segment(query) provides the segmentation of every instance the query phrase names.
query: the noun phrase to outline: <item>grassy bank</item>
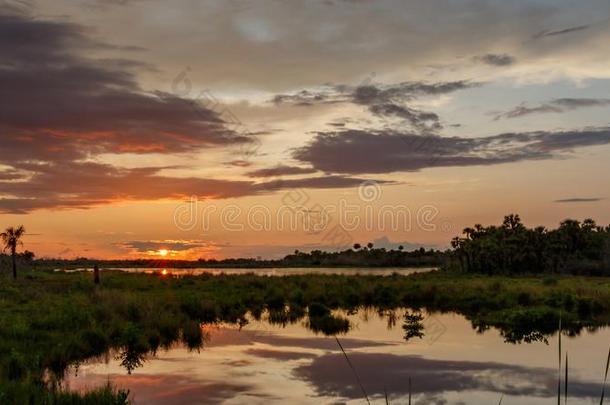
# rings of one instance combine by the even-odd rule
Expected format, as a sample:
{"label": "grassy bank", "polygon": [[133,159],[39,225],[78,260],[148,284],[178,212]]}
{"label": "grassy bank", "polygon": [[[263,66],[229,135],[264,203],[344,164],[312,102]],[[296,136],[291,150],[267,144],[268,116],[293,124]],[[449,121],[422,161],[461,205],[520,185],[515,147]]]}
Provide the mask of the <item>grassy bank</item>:
{"label": "grassy bank", "polygon": [[[3,355],[0,364],[0,398],[6,403],[29,403],[27,391],[48,390],[40,385],[45,369],[59,379],[68,365],[104,353],[111,348],[117,349],[121,360],[127,371],[138,367],[146,353],[166,347],[179,340],[194,349],[204,343],[200,323],[228,322],[245,323],[248,314],[257,317],[266,316],[270,322],[285,323],[304,320],[313,331],[330,334],[345,332],[350,326],[347,320],[332,314],[333,309],[353,309],[364,306],[387,310],[403,307],[433,311],[454,311],[464,315],[479,329],[497,327],[508,341],[515,342],[543,339],[557,330],[560,316],[566,333],[577,333],[583,328],[610,324],[610,279],[585,277],[488,277],[437,272],[406,277],[307,275],[280,277],[263,277],[252,275],[226,276],[202,276],[178,278],[166,276],[103,272],[101,285],[94,286],[91,273],[54,273],[37,271],[22,273],[20,279],[13,281],[4,275],[0,279],[0,351]],[[104,394],[107,400],[95,403],[113,403],[122,393],[111,391]],[[73,398],[70,402],[45,402],[50,403],[82,403]]]}

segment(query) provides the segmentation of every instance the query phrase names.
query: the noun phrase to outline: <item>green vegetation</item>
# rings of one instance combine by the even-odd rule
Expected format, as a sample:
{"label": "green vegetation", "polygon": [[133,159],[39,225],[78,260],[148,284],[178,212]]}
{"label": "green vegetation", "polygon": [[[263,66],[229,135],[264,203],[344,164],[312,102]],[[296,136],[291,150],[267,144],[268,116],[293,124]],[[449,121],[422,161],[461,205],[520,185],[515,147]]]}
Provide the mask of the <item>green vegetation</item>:
{"label": "green vegetation", "polygon": [[315,250],[307,253],[296,251],[292,255],[288,255],[278,262],[279,266],[292,267],[315,267],[319,266],[328,267],[338,266],[355,267],[439,267],[445,264],[447,255],[441,251],[433,249],[427,250],[423,248],[412,251],[404,251],[401,245],[397,250],[392,249],[388,250],[384,248],[374,248],[373,243],[368,243],[366,247],[362,248],[359,244],[355,244],[353,248],[338,252],[324,252],[319,250]]}
{"label": "green vegetation", "polygon": [[471,228],[464,229],[465,238],[456,237],[452,241],[455,257],[462,271],[474,273],[495,274],[509,274],[564,273],[584,275],[610,276],[610,226],[600,228],[591,218],[581,222],[569,219],[562,222],[558,229],[550,230],[543,227],[528,229],[522,224],[519,215],[508,215],[501,226],[484,227],[478,224]]}
{"label": "green vegetation", "polygon": [[90,391],[82,394],[59,389],[49,389],[43,385],[39,384],[31,384],[27,385],[22,383],[0,381],[0,403],[5,404],[25,404],[48,405],[125,405],[129,404],[129,392],[113,388],[111,384]]}
{"label": "green vegetation", "polygon": [[[364,276],[308,275],[280,277],[263,277],[252,274],[235,276],[214,276],[208,275],[181,277],[102,271],[101,284],[95,286],[91,272],[57,273],[37,271],[22,272],[23,276],[13,282],[5,273],[0,279],[0,352],[5,353],[0,362],[0,395],[4,396],[4,403],[29,403],[29,392],[55,393],[52,382],[61,378],[67,366],[104,353],[112,348],[128,372],[140,366],[146,354],[167,346],[178,340],[194,350],[205,343],[201,323],[229,322],[244,326],[250,316],[281,324],[304,321],[313,331],[332,335],[348,331],[350,324],[336,310],[353,310],[360,307],[373,307],[389,315],[395,309],[409,307],[416,313],[420,310],[439,311],[455,311],[467,317],[479,331],[496,326],[509,342],[541,340],[556,332],[560,315],[566,332],[574,335],[584,328],[595,328],[610,323],[610,279],[585,277],[522,278],[492,277],[436,272],[411,276]],[[419,336],[416,315],[405,320],[404,330],[409,336]],[[49,370],[54,378],[44,378],[44,370]]]}

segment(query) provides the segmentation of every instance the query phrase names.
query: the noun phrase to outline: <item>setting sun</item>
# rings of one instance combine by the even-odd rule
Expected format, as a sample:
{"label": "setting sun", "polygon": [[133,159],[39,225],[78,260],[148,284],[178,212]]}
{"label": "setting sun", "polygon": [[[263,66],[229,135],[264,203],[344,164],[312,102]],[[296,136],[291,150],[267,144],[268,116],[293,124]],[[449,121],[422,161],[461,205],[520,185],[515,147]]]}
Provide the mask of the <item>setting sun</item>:
{"label": "setting sun", "polygon": [[168,253],[169,253],[167,249],[161,249],[158,251],[158,255],[162,256],[164,257],[168,255]]}

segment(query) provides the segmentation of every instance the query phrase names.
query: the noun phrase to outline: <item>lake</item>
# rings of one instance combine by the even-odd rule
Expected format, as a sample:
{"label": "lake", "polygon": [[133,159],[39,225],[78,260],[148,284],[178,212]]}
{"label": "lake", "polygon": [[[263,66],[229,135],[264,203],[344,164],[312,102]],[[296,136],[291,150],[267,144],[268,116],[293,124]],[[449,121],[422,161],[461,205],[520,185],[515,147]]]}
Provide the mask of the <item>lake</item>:
{"label": "lake", "polygon": [[[358,376],[354,373],[335,338],[312,332],[304,320],[284,324],[270,323],[264,314],[260,320],[249,319],[249,323],[242,327],[230,324],[204,325],[204,346],[197,350],[189,350],[180,344],[144,357],[141,365],[128,372],[122,365],[118,353],[110,353],[102,358],[94,359],[69,370],[63,384],[73,390],[83,390],[104,384],[109,380],[118,386],[129,389],[137,404],[181,405],[188,404],[366,404],[358,378],[372,403],[385,404],[385,392],[390,404],[407,404],[410,391],[413,404],[498,404],[502,396],[502,404],[556,404],[558,369],[558,350],[557,333],[545,342],[506,344],[500,333],[492,328],[481,333],[474,330],[470,321],[457,314],[424,314],[424,336],[405,341],[403,326],[404,310],[383,313],[362,309],[355,313],[335,313],[350,319],[350,332],[337,336]],[[598,404],[610,337],[610,329],[603,328],[596,331],[583,331],[579,336],[563,337],[562,345],[569,357],[568,404]]]}
{"label": "lake", "polygon": [[[385,267],[381,268],[361,267],[349,267],[345,268],[335,267],[315,267],[287,268],[284,267],[280,268],[186,268],[182,269],[170,268],[110,268],[100,270],[103,271],[118,271],[134,273],[144,273],[148,274],[159,273],[178,276],[207,274],[218,275],[223,274],[232,275],[247,274],[252,273],[263,276],[281,276],[311,274],[330,275],[375,275],[386,276],[394,274],[405,275],[436,270],[434,267],[419,267],[415,268],[407,267]],[[78,271],[93,271],[89,268],[82,268],[78,269],[68,270],[59,269],[55,271],[77,272]]]}

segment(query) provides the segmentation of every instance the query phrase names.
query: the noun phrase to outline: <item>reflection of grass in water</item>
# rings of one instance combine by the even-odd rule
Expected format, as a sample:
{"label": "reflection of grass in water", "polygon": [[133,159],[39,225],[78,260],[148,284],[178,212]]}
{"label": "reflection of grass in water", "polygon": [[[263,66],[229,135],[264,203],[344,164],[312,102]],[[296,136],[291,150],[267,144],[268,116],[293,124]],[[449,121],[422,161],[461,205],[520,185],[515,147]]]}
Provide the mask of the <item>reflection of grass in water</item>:
{"label": "reflection of grass in water", "polygon": [[[403,328],[406,334],[404,338],[407,342],[414,337],[423,338],[424,334],[423,316],[418,313],[412,313],[406,312],[404,317],[405,321]],[[560,405],[562,393],[561,389],[562,385],[562,336],[563,332],[561,316],[560,315],[558,326],[558,370],[557,393],[557,404]],[[567,350],[565,354],[564,383],[564,404],[568,404],[569,368],[569,359]],[[605,387],[607,382],[608,374],[610,370],[610,349],[609,349],[605,368],[600,401],[600,405],[603,405],[605,396]],[[354,367],[337,338],[337,342],[354,373],[368,403],[369,400],[365,390],[358,376]],[[408,400],[408,404],[411,405],[411,377],[409,377]],[[387,405],[389,405],[388,394],[384,386],[384,396]],[[502,394],[499,401],[499,405],[503,403],[504,395]]]}
{"label": "reflection of grass in water", "polygon": [[404,340],[408,341],[416,337],[420,338],[420,339],[424,337],[424,327],[423,322],[424,318],[421,313],[411,313],[407,312],[404,316],[404,320],[403,329],[405,332]]}
{"label": "reflection of grass in water", "polygon": [[309,319],[308,324],[309,328],[316,333],[323,333],[327,335],[335,335],[341,333],[348,333],[350,326],[349,320],[346,319],[340,316],[336,316],[332,314],[330,309],[323,304],[315,302],[308,307],[308,315]]}
{"label": "reflection of grass in water", "polygon": [[[334,310],[372,307],[388,311],[394,308],[409,307],[458,312],[469,318],[478,329],[497,326],[509,341],[518,341],[534,333],[549,334],[556,330],[551,321],[563,310],[567,333],[577,333],[582,327],[606,324],[610,318],[610,284],[606,279],[556,278],[552,283],[534,278],[519,278],[463,276],[440,273],[423,274],[411,277],[341,276],[304,275],[272,278],[252,275],[234,276],[201,276],[176,279],[159,275],[153,276],[102,271],[101,285],[96,286],[87,273],[64,274],[60,273],[30,272],[16,282],[0,279],[0,352],[8,354],[0,357],[0,392],[7,393],[6,385],[39,386],[46,369],[60,376],[68,365],[104,353],[110,348],[119,349],[126,366],[135,367],[141,364],[143,355],[180,340],[191,349],[197,349],[201,336],[199,324],[223,321],[242,325],[247,314],[260,318],[263,313],[269,313],[269,321],[284,325],[308,317],[308,325],[314,331],[327,334],[345,333],[349,330],[349,320],[332,314]],[[18,397],[13,403],[27,403],[27,398]]]}
{"label": "reflection of grass in water", "polygon": [[[70,392],[64,389],[58,388],[51,390],[42,385],[36,384],[30,384],[26,385],[13,382],[0,382],[0,403],[4,404],[25,405],[23,404],[42,405],[127,405],[130,403],[129,396],[129,390],[118,389],[114,387],[109,383],[102,387],[91,390],[85,393]],[[14,398],[24,398],[25,402],[17,401],[13,401]]]}
{"label": "reflection of grass in water", "polygon": [[[562,336],[563,332],[561,318],[559,319],[558,334],[558,374],[557,397],[557,404],[561,405],[561,395],[562,393],[561,388],[562,366]],[[568,354],[567,350],[565,354],[564,387],[564,403],[568,404],[568,397],[569,375]],[[602,386],[602,390],[600,400],[600,405],[603,405],[605,396],[605,388],[607,381],[608,373],[610,366],[610,348],[609,350],[605,370]]]}

